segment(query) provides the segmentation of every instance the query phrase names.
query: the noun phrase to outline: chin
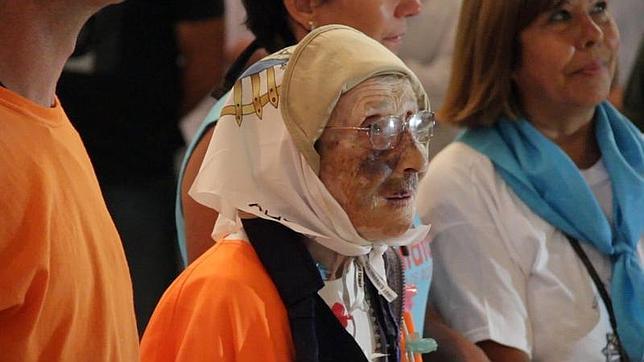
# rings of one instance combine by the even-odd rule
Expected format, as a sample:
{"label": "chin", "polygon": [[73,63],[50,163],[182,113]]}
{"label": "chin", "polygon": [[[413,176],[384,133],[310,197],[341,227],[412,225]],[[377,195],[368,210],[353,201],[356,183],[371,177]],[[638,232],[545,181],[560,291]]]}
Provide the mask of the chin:
{"label": "chin", "polygon": [[569,98],[576,100],[576,103],[580,105],[595,106],[607,99],[609,95],[611,90],[610,85],[611,84],[609,80],[605,80],[599,82],[588,84],[582,87],[577,87],[568,94]]}
{"label": "chin", "polygon": [[397,55],[402,45],[402,41],[392,40],[386,40],[382,39],[381,43],[392,52]]}
{"label": "chin", "polygon": [[597,94],[595,95],[586,97],[573,103],[577,105],[581,108],[588,109],[593,109],[598,106],[598,105],[604,101],[608,100],[608,95],[606,94]]}
{"label": "chin", "polygon": [[[399,237],[409,230],[412,224],[411,218],[409,220],[402,222],[388,222],[387,225],[367,225],[357,226],[356,228],[358,232],[364,239],[375,242],[378,241],[382,241],[386,242],[389,239]],[[388,219],[392,221],[396,219]]]}

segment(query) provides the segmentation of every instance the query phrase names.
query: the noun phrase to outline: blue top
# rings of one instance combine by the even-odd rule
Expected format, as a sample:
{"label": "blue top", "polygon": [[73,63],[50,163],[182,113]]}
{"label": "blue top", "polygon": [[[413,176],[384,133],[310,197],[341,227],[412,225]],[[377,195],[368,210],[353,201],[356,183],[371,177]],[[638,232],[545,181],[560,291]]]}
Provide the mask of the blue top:
{"label": "blue top", "polygon": [[181,198],[181,187],[187,164],[197,145],[202,139],[209,129],[214,126],[219,119],[222,110],[229,93],[219,99],[202,122],[199,128],[187,148],[183,158],[178,176],[177,190],[177,194],[175,206],[175,215],[177,234],[177,240],[184,268],[187,266],[188,262],[185,232],[185,226]]}

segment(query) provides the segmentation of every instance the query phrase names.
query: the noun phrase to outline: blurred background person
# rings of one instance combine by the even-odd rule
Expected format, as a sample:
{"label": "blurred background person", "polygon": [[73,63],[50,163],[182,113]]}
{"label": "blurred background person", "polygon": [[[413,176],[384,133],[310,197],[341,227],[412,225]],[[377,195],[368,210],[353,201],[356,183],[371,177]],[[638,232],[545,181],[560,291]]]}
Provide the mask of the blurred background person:
{"label": "blurred background person", "polygon": [[226,10],[226,44],[225,46],[227,65],[232,64],[248,45],[253,41],[254,37],[251,31],[245,26],[246,18],[246,12],[242,0],[225,0]]}
{"label": "blurred background person", "polygon": [[610,11],[611,0],[538,0],[526,2],[499,2],[495,0],[464,0],[457,35],[451,81],[441,113],[446,121],[468,128],[465,134],[434,158],[418,193],[418,211],[425,223],[430,221],[435,270],[431,297],[447,324],[481,347],[492,361],[626,361],[641,361],[644,355],[644,137],[638,129],[607,102],[618,60],[619,34]]}
{"label": "blurred background person", "polygon": [[138,360],[138,340],[132,295],[132,286],[121,242],[104,202],[92,166],[78,134],[72,126],[55,94],[56,84],[65,62],[73,50],[76,39],[84,22],[99,9],[116,1],[56,0],[0,0],[0,208],[2,215],[0,225],[0,359],[7,362],[54,361],[84,361],[129,362]]}
{"label": "blurred background person", "polygon": [[[228,69],[230,66],[250,43],[254,38],[251,32],[245,26],[246,14],[244,7],[241,0],[225,0],[225,15],[224,60],[223,69]],[[199,129],[202,122],[214,104],[218,100],[209,93],[202,99],[200,103],[189,112],[183,116],[180,122],[180,127],[185,143],[189,144]],[[266,54],[262,53],[255,56],[250,63],[257,61]],[[220,84],[215,85],[220,87]]]}
{"label": "blurred background person", "polygon": [[[461,0],[424,0],[422,10],[420,14],[409,19],[404,41],[399,54],[405,62],[418,76],[426,90],[432,97],[432,104],[435,109],[440,109],[448,86],[456,31],[461,4]],[[439,125],[435,132],[430,151],[430,159],[454,139],[459,129],[437,119]]]}
{"label": "blurred background person", "polygon": [[642,14],[644,14],[644,1],[640,0],[611,0],[611,11],[620,32],[620,45],[618,65],[614,84],[609,99],[618,109],[622,108],[624,91],[633,70],[636,60],[637,53],[640,40],[644,35],[644,21],[642,21]]}
{"label": "blurred background person", "polygon": [[643,35],[638,55],[629,80],[624,96],[623,106],[625,115],[627,115],[631,121],[636,124],[641,131],[644,131],[644,37]]}
{"label": "blurred background person", "polygon": [[399,55],[405,62],[418,76],[426,90],[432,94],[432,103],[436,103],[436,108],[442,105],[449,81],[450,71],[456,31],[461,4],[461,0],[424,0],[422,11],[416,16],[410,18],[404,40]]}
{"label": "blurred background person", "polygon": [[162,1],[148,0],[129,0],[105,9],[90,19],[81,32],[74,54],[67,63],[58,87],[59,96],[85,144],[95,169],[108,206],[121,236],[132,275],[139,332],[143,332],[147,320],[163,291],[178,273],[179,258],[176,246],[173,216],[174,192],[176,183],[175,154],[183,143],[178,127],[179,117],[198,103],[220,80],[223,61],[223,0]]}

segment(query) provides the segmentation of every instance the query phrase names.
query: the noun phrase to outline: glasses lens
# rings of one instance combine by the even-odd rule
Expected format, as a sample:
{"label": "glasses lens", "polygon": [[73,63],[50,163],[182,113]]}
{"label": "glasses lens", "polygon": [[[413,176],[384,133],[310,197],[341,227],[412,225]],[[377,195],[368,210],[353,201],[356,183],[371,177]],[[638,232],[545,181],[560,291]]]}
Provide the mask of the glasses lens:
{"label": "glasses lens", "polygon": [[424,144],[428,144],[431,139],[433,135],[434,126],[435,122],[434,117],[434,113],[427,111],[420,111],[412,116],[409,120],[409,126],[417,142]]}
{"label": "glasses lens", "polygon": [[422,144],[427,145],[432,137],[435,123],[434,118],[434,113],[427,111],[421,111],[409,117],[404,123],[400,117],[392,116],[382,117],[369,125],[369,135],[372,146],[377,150],[386,150],[395,147],[399,138],[405,128],[405,123],[413,135],[415,140]]}
{"label": "glasses lens", "polygon": [[395,146],[395,142],[402,128],[402,123],[396,117],[390,116],[381,118],[370,124],[369,128],[370,128],[369,136],[373,147],[378,150],[384,150],[389,149]]}

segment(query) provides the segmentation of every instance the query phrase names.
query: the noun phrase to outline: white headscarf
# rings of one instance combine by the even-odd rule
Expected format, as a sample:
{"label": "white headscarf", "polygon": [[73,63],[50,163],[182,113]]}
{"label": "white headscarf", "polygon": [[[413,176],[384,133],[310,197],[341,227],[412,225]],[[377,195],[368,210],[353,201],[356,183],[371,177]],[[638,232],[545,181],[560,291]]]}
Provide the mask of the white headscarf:
{"label": "white headscarf", "polygon": [[[415,76],[398,58],[377,42],[356,30],[343,26],[334,25],[317,28],[294,47],[287,48],[266,58],[249,69],[237,82],[226,103],[198,175],[189,193],[199,203],[219,211],[219,215],[212,236],[216,240],[243,229],[238,210],[280,223],[297,232],[309,236],[324,246],[342,255],[356,257],[373,283],[389,301],[397,296],[386,284],[384,262],[382,256],[388,246],[406,245],[422,240],[429,230],[429,226],[423,225],[409,230],[399,237],[375,242],[364,239],[355,229],[346,213],[318,177],[319,159],[313,145],[321,134],[339,97],[361,82],[374,76],[389,74],[401,74],[409,79],[418,97],[420,108],[428,108],[427,97]],[[308,76],[308,82],[302,82],[302,70]],[[341,70],[335,66],[340,59]]]}

